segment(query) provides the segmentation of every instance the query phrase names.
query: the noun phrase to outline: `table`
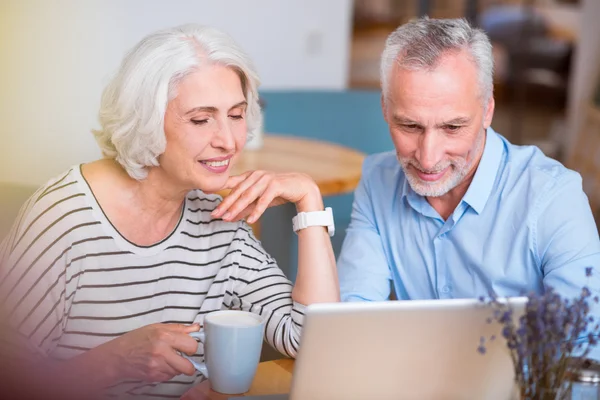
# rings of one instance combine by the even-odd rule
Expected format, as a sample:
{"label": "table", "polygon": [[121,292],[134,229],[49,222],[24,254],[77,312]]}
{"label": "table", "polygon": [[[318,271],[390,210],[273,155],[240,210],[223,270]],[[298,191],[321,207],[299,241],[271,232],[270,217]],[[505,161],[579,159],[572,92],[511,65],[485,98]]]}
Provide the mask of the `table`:
{"label": "table", "polygon": [[[254,380],[250,389],[245,395],[263,395],[272,394],[289,393],[291,382],[294,363],[294,359],[282,359],[273,361],[263,362],[259,364]],[[211,390],[208,381],[205,381],[191,389],[182,396],[181,400],[226,400],[233,395],[226,395],[215,392]]]}

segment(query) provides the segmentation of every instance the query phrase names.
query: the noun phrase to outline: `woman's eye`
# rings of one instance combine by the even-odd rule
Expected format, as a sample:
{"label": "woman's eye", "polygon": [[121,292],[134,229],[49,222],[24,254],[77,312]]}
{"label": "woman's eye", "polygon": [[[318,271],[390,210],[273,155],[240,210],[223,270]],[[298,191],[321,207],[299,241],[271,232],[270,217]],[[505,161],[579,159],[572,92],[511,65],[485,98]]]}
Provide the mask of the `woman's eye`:
{"label": "woman's eye", "polygon": [[230,115],[230,119],[231,118],[235,120],[239,120],[243,119],[243,115]]}
{"label": "woman's eye", "polygon": [[209,121],[206,119],[202,119],[204,120],[191,120],[192,123],[196,125],[202,125],[207,123]]}

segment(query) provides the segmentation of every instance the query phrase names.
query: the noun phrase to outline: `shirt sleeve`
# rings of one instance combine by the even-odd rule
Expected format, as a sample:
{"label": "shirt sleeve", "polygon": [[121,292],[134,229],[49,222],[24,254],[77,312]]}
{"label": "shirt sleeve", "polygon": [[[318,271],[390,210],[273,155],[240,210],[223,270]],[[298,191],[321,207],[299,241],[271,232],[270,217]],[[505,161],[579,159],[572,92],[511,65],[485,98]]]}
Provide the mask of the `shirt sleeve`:
{"label": "shirt sleeve", "polygon": [[354,194],[353,210],[351,216],[351,221],[348,227],[337,264],[342,301],[381,301],[389,299],[392,277],[380,234],[376,223],[372,195],[369,186],[369,159],[366,159],[361,180]]}
{"label": "shirt sleeve", "polygon": [[46,192],[40,190],[34,194],[22,208],[11,230],[0,246],[0,302],[4,316],[2,320],[2,334],[4,339],[0,348],[4,354],[11,352],[12,356],[25,355],[24,347],[38,356],[46,356],[57,346],[57,340],[62,333],[66,304],[66,257],[67,249],[63,247],[64,237],[56,236],[53,227],[60,226],[62,222],[56,212],[57,206],[44,197]]}
{"label": "shirt sleeve", "polygon": [[265,339],[270,345],[284,355],[294,358],[297,352],[303,321],[305,306],[292,300],[292,284],[277,265],[276,261],[264,250],[261,244],[254,236],[251,229],[247,224],[243,223],[240,227],[235,239],[241,247],[237,276],[233,277],[234,285],[231,308],[239,309],[252,312],[260,315],[266,320]]}
{"label": "shirt sleeve", "polygon": [[[549,189],[546,195],[540,196],[539,209],[533,228],[534,253],[542,267],[544,287],[553,287],[563,298],[573,299],[580,296],[583,288],[587,287],[592,293],[592,298],[600,295],[600,241],[597,229],[587,197],[582,189],[581,177],[573,171],[568,171],[559,178]],[[590,312],[598,322],[600,315],[600,309],[594,301],[590,300]],[[600,359],[600,349],[596,348],[593,355],[595,359]]]}

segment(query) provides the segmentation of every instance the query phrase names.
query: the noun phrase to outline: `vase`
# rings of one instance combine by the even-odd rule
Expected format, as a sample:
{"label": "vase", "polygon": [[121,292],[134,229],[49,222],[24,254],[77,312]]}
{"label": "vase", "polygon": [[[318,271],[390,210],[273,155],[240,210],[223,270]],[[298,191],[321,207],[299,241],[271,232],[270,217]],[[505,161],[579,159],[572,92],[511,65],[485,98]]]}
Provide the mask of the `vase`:
{"label": "vase", "polygon": [[568,385],[563,385],[562,387],[556,388],[539,388],[536,393],[532,395],[527,393],[533,391],[525,388],[516,387],[515,391],[515,396],[513,396],[513,400],[571,400],[570,389]]}
{"label": "vase", "polygon": [[568,398],[566,391],[562,388],[542,388],[539,392],[539,396],[535,396],[540,400],[567,400]]}
{"label": "vase", "polygon": [[555,388],[539,388],[536,394],[532,396],[528,397],[521,397],[521,400],[570,400],[570,392],[566,386]]}

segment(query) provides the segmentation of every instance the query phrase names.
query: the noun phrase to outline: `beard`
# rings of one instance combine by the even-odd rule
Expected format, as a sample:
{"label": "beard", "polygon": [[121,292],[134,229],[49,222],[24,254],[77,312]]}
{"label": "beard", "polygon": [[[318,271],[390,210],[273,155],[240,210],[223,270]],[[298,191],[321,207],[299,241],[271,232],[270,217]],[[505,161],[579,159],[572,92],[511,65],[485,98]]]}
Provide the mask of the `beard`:
{"label": "beard", "polygon": [[[421,196],[428,197],[439,197],[446,194],[460,184],[469,173],[476,158],[474,156],[469,162],[466,157],[457,157],[440,162],[430,169],[424,169],[417,160],[411,157],[400,157],[398,154],[397,158],[404,172],[410,186],[414,192]],[[434,174],[446,170],[443,176],[438,181],[426,181],[421,179],[415,171],[416,170],[426,173]],[[484,143],[485,133],[478,135],[472,154],[479,155]]]}
{"label": "beard", "polygon": [[[409,158],[405,158],[399,157],[398,159],[411,188],[419,195],[426,197],[441,197],[460,184],[469,171],[468,165],[464,159],[448,161],[438,164],[432,169],[426,170],[421,167],[416,160]],[[415,169],[425,173],[437,173],[447,169],[443,176],[437,181],[432,182],[423,180],[416,174]]]}

